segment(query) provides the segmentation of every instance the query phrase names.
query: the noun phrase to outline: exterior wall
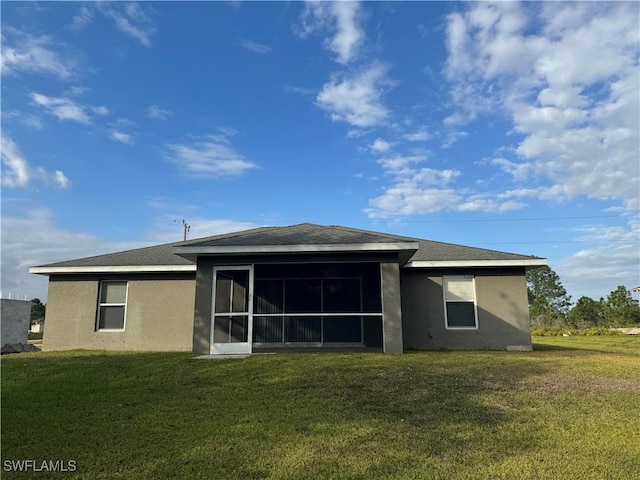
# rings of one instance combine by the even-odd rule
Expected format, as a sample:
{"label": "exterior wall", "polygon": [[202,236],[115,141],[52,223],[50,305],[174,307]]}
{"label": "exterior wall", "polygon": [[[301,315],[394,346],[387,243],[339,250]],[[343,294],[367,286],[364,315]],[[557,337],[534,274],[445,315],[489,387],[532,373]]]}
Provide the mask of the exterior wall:
{"label": "exterior wall", "polygon": [[[403,331],[405,349],[463,349],[528,350],[532,348],[525,272],[523,268],[506,269],[450,270],[408,269],[401,271]],[[471,330],[446,329],[445,323],[442,275],[474,274],[475,278],[476,299],[478,318],[478,328]]]}
{"label": "exterior wall", "polygon": [[0,345],[3,346],[9,344],[26,344],[28,340],[28,332],[30,325],[31,303],[30,301],[7,299],[0,299],[1,334]]}
{"label": "exterior wall", "polygon": [[125,275],[116,277],[112,280],[128,280],[128,289],[125,330],[121,332],[96,332],[97,305],[100,280],[109,280],[109,277],[54,276],[50,277],[46,319],[47,326],[43,339],[43,350],[93,349],[152,351],[190,351],[193,327],[194,283],[193,275]]}
{"label": "exterior wall", "polygon": [[382,294],[383,308],[383,347],[385,353],[403,353],[403,338],[400,281],[399,265],[397,261],[394,262],[385,262],[381,263]]}

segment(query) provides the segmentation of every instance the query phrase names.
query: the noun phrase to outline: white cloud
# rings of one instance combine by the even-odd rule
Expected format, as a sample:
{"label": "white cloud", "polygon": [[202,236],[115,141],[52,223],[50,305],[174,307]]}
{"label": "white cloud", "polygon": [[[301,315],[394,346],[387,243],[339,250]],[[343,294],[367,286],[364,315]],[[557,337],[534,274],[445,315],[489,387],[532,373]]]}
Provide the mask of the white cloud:
{"label": "white cloud", "polygon": [[403,138],[411,142],[423,142],[429,140],[432,136],[424,125],[411,133],[405,134],[404,133]]}
{"label": "white cloud", "polygon": [[166,120],[173,113],[156,105],[151,105],[147,110],[147,117],[151,119],[155,119]]}
{"label": "white cloud", "polygon": [[223,130],[220,134],[212,135],[191,143],[171,144],[167,145],[169,159],[175,163],[185,175],[200,177],[213,177],[240,176],[252,169],[257,168],[256,164],[246,159],[234,150],[229,141],[230,132]]}
{"label": "white cloud", "polygon": [[72,19],[71,30],[78,31],[82,30],[93,21],[94,17],[93,12],[87,5],[83,5]]}
{"label": "white cloud", "polygon": [[336,62],[345,65],[351,62],[356,58],[358,51],[365,41],[365,34],[359,24],[360,18],[360,3],[353,1],[337,1],[333,2],[319,1],[306,1],[304,9],[300,18],[301,23],[295,26],[294,31],[303,37],[315,32],[329,31],[333,36],[325,41],[325,47],[336,54]]}
{"label": "white cloud", "polygon": [[133,136],[130,134],[124,133],[117,130],[113,130],[109,132],[109,138],[114,141],[126,144],[130,144],[129,145],[133,143]]}
{"label": "white cloud", "polygon": [[3,292],[21,296],[26,295],[28,299],[35,297],[45,300],[47,293],[47,277],[27,273],[30,267],[54,262],[95,255],[144,246],[141,242],[114,242],[88,233],[64,231],[53,223],[51,210],[41,208],[30,211],[23,218],[3,216],[2,221],[3,228],[2,239],[2,284]]}
{"label": "white cloud", "polygon": [[[234,232],[258,227],[260,225],[250,222],[237,221],[230,219],[209,219],[192,215],[185,219],[186,222],[189,226],[188,239],[193,239]],[[182,240],[183,236],[183,228],[180,213],[173,214],[165,214],[156,224],[156,231],[153,238],[159,243],[168,243]]]}
{"label": "white cloud", "polygon": [[272,49],[268,46],[258,43],[248,39],[241,39],[239,43],[242,48],[251,52],[259,54],[266,54],[271,53]]}
{"label": "white cloud", "polygon": [[[472,212],[480,211],[485,212],[501,213],[521,208],[525,206],[517,194],[503,195],[492,193],[477,193],[468,188],[456,188],[456,182],[463,176],[459,169],[438,169],[421,166],[429,158],[429,152],[419,152],[408,155],[397,154],[384,157],[378,161],[387,175],[393,178],[391,186],[384,188],[383,193],[369,201],[369,207],[365,210],[369,217],[374,219],[391,218],[402,216],[428,214],[443,211]],[[531,191],[521,196],[531,196]]]}
{"label": "white cloud", "polygon": [[317,91],[317,89],[312,88],[295,86],[289,85],[284,85],[283,90],[287,93],[291,93],[303,95],[316,95]]}
{"label": "white cloud", "polygon": [[533,180],[552,183],[548,188],[531,189],[544,197],[551,190],[562,191],[567,200],[581,196],[600,199],[620,199],[629,209],[637,209],[640,183],[640,79],[638,57],[638,25],[640,21],[637,5],[621,2],[550,2],[534,7],[513,2],[500,2],[496,4],[474,3],[467,10],[449,15],[447,25],[447,46],[449,55],[444,73],[452,83],[452,99],[457,108],[444,122],[451,127],[475,120],[480,115],[502,111],[512,123],[514,133],[519,136],[513,159],[503,159],[493,163],[513,175],[514,181]]}
{"label": "white cloud", "polygon": [[[91,123],[91,119],[89,112],[93,113],[94,115],[105,116],[110,114],[110,110],[104,106],[98,106],[82,105],[75,100],[69,97],[53,97],[38,93],[32,93],[30,96],[34,104],[42,108],[48,113],[56,117],[62,121],[74,121],[78,123],[87,124]],[[78,92],[68,92],[77,96]]]}
{"label": "white cloud", "polygon": [[104,106],[97,106],[93,107],[89,107],[96,115],[105,116],[109,114],[110,112],[108,108]]}
{"label": "white cloud", "polygon": [[85,107],[80,105],[71,99],[64,97],[51,97],[37,93],[32,93],[31,97],[34,103],[39,106],[44,108],[49,113],[55,116],[60,120],[68,120],[86,124],[90,123],[90,119],[86,112]]}
{"label": "white cloud", "polygon": [[607,295],[621,285],[631,288],[640,285],[640,228],[637,218],[633,218],[624,226],[588,225],[576,230],[577,240],[585,242],[592,242],[590,246],[579,251],[569,257],[561,259],[553,265],[568,292],[579,291],[581,295],[589,296],[597,300]]}
{"label": "white cloud", "polygon": [[344,121],[355,127],[370,127],[380,125],[387,119],[390,111],[382,104],[381,97],[382,88],[391,82],[386,78],[387,67],[379,63],[375,63],[365,69],[352,75],[342,74],[334,74],[329,82],[325,84],[316,98],[316,105],[329,112],[331,119],[335,121]]}
{"label": "white cloud", "polygon": [[388,151],[391,147],[390,143],[380,138],[378,138],[368,147],[373,151],[379,153],[383,153]]}
{"label": "white cloud", "polygon": [[75,78],[79,72],[79,66],[76,60],[68,56],[62,56],[66,46],[55,42],[49,36],[43,35],[39,36],[28,33],[9,26],[3,26],[0,65],[2,75],[16,75],[22,73],[30,73],[50,75],[65,80]]}
{"label": "white cloud", "polygon": [[403,216],[430,213],[448,209],[447,207],[461,203],[461,198],[454,188],[426,188],[408,179],[405,179],[386,189],[383,194],[369,201],[370,208],[366,210],[370,218],[389,218],[397,216]]}
{"label": "white cloud", "polygon": [[2,131],[1,142],[1,151],[2,163],[4,168],[2,173],[2,185],[6,187],[14,188],[24,187],[28,185],[30,179],[28,162],[24,158],[15,142]]}
{"label": "white cloud", "polygon": [[43,127],[42,120],[37,115],[29,114],[17,111],[3,111],[2,114],[2,121],[7,122],[17,121],[23,125],[29,128],[36,130],[41,130]]}
{"label": "white cloud", "polygon": [[119,30],[125,34],[134,38],[144,46],[149,47],[152,45],[151,38],[156,32],[156,28],[151,17],[153,10],[149,5],[132,2],[123,3],[117,2],[100,2],[95,5],[102,14],[111,19]]}
{"label": "white cloud", "polygon": [[[178,222],[174,223],[173,219],[181,219],[184,211],[177,202],[171,199],[160,199],[160,207],[164,210],[157,219],[145,240],[115,241],[87,232],[76,232],[63,229],[56,224],[52,211],[46,208],[36,208],[27,212],[22,216],[3,216],[1,284],[5,296],[10,293],[21,298],[39,298],[45,302],[47,295],[47,277],[27,273],[30,267],[74,259],[166,243],[182,241],[182,225]],[[214,219],[191,215],[187,220],[191,227],[189,237],[191,239],[237,231],[260,226],[250,222],[236,221],[232,219]]]}
{"label": "white cloud", "polygon": [[56,171],[52,173],[42,167],[32,168],[22,154],[17,144],[4,132],[1,133],[1,154],[3,170],[1,185],[8,188],[25,188],[34,180],[58,188],[64,189],[69,187],[71,183],[62,171]]}

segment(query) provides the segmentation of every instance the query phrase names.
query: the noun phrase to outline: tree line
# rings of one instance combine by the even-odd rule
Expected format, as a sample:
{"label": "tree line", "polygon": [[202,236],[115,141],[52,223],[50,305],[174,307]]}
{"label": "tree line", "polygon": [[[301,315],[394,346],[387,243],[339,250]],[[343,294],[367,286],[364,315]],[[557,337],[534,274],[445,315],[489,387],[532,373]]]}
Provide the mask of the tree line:
{"label": "tree line", "polygon": [[586,296],[580,297],[575,304],[571,303],[571,298],[563,287],[559,277],[548,265],[528,271],[526,275],[531,322],[533,327],[552,328],[574,328],[579,329],[597,327],[609,327],[640,326],[640,303],[624,285],[619,286],[605,297],[595,300]]}

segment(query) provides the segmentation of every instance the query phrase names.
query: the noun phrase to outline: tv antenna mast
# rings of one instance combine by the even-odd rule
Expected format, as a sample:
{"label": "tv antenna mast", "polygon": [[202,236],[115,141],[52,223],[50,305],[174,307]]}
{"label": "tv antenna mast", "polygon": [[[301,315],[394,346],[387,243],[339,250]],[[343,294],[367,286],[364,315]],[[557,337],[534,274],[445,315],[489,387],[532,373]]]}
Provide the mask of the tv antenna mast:
{"label": "tv antenna mast", "polygon": [[[187,224],[185,219],[182,219],[183,231],[183,241],[186,241],[188,236],[188,233],[190,229],[190,225]],[[174,220],[174,224],[176,222],[178,222],[178,220]]]}

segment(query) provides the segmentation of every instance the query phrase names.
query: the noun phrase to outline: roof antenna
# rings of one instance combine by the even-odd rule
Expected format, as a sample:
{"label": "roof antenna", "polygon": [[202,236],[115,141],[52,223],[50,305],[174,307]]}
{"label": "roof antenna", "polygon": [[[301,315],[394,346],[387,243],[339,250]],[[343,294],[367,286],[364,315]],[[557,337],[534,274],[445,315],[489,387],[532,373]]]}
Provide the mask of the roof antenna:
{"label": "roof antenna", "polygon": [[[190,225],[187,224],[185,219],[182,219],[183,231],[183,241],[186,241],[188,236],[188,233],[190,229]],[[176,222],[178,222],[178,220],[174,220],[174,224]]]}

